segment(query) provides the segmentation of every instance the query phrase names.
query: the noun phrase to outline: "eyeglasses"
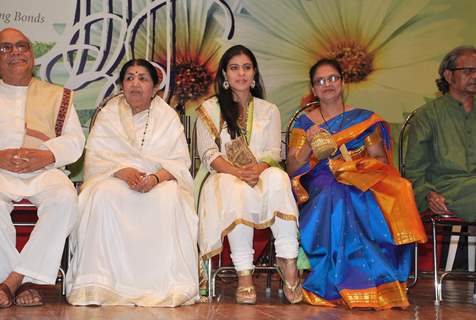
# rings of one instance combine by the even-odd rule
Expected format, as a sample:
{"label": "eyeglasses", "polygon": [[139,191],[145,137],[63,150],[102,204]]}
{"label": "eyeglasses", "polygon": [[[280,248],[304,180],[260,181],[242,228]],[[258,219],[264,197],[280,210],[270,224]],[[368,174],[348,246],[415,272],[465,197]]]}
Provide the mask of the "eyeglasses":
{"label": "eyeglasses", "polygon": [[14,44],[6,42],[4,43],[0,43],[0,53],[3,54],[8,54],[12,52],[14,47],[19,51],[17,52],[26,52],[30,50],[31,48],[31,46],[29,42],[25,41],[20,41]]}
{"label": "eyeglasses", "polygon": [[327,77],[323,77],[314,79],[313,84],[319,86],[324,86],[328,84],[329,83],[334,83],[340,80],[341,80],[341,76],[337,75],[331,75]]}
{"label": "eyeglasses", "polygon": [[451,69],[451,71],[461,71],[466,75],[470,75],[476,72],[476,67],[459,67]]}

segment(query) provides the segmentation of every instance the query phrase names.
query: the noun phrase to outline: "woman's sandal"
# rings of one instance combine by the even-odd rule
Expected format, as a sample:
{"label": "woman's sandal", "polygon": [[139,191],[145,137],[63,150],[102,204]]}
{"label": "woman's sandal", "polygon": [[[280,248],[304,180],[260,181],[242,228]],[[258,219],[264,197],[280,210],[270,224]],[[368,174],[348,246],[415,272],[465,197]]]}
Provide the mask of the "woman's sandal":
{"label": "woman's sandal", "polygon": [[[256,291],[254,286],[239,286],[236,291],[235,295],[236,301],[239,304],[256,304]],[[252,275],[252,270],[245,270],[241,271],[237,271],[238,276],[245,276]]]}
{"label": "woman's sandal", "polygon": [[283,291],[286,298],[289,303],[293,304],[297,304],[303,300],[303,294],[301,286],[301,281],[299,275],[298,275],[296,283],[292,285],[286,280],[285,275],[285,271],[289,266],[293,264],[297,269],[296,265],[297,259],[291,259],[277,258],[276,263],[277,261],[277,270],[280,275],[283,282]]}
{"label": "woman's sandal", "polygon": [[[34,284],[30,282],[26,282],[21,285],[17,290],[15,296],[16,294],[14,301],[15,305],[23,307],[27,307],[42,306],[43,304],[42,298],[41,295],[37,289],[36,289]],[[27,291],[31,291],[31,295],[34,297],[39,297],[40,299],[39,301],[31,303],[20,303],[17,301],[17,297],[22,293]],[[33,293],[36,292],[36,294]]]}
{"label": "woman's sandal", "polygon": [[5,304],[0,304],[0,308],[8,308],[12,306],[14,298],[13,299],[13,295],[9,287],[4,283],[0,283],[0,291],[2,291],[5,295],[7,298],[7,303]]}

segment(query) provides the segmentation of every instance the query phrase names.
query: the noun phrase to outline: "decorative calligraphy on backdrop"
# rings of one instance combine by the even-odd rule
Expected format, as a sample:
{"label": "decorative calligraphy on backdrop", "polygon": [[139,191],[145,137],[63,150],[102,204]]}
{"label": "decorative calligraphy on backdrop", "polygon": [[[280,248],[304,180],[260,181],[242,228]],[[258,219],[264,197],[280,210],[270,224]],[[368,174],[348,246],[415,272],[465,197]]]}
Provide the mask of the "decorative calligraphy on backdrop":
{"label": "decorative calligraphy on backdrop", "polygon": [[147,58],[156,66],[161,78],[161,95],[173,105],[183,104],[189,114],[205,98],[213,94],[213,79],[220,56],[232,44],[240,43],[251,48],[257,55],[267,92],[267,98],[280,106],[284,123],[309,91],[307,71],[319,57],[335,57],[344,65],[347,102],[372,109],[391,122],[400,123],[405,114],[435,95],[434,81],[441,57],[453,47],[463,43],[475,45],[473,16],[476,12],[476,2],[469,0],[454,1],[446,0],[383,1],[361,0],[292,0],[91,0],[47,0],[34,2],[23,0],[3,0],[0,12],[0,28],[11,26],[23,30],[34,42],[38,76],[52,82],[62,84],[76,91],[75,103],[84,127],[98,103],[117,88],[117,74],[122,63],[133,57]]}

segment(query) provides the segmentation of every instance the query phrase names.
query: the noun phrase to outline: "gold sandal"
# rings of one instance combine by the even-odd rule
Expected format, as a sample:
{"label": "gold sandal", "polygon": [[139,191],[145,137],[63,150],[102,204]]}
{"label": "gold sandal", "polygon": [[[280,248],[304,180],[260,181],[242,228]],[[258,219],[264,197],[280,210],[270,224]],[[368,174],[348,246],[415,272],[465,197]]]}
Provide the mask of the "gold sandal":
{"label": "gold sandal", "polygon": [[297,268],[296,264],[297,260],[296,258],[293,259],[277,258],[276,262],[278,262],[276,266],[279,274],[283,282],[283,291],[286,299],[289,303],[293,304],[297,304],[303,300],[303,294],[301,286],[301,281],[298,273],[297,281],[293,286],[286,280],[285,275],[285,271],[290,266],[288,265],[293,265]]}
{"label": "gold sandal", "polygon": [[[254,286],[238,286],[235,295],[236,302],[239,304],[256,304],[256,291]],[[243,276],[252,275],[252,270],[245,270],[241,271],[237,271],[238,276]]]}

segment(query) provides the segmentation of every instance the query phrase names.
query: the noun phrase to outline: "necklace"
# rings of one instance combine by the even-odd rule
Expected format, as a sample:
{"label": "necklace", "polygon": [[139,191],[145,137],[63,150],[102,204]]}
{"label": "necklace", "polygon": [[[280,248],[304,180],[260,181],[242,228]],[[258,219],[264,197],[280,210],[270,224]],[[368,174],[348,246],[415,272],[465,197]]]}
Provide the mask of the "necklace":
{"label": "necklace", "polygon": [[141,142],[141,148],[143,147],[145,140],[146,134],[148,129],[150,116],[150,110],[151,106],[150,108],[149,106],[147,116],[147,120],[145,126],[142,139]]}
{"label": "necklace", "polygon": [[248,108],[247,106],[243,106],[238,119],[239,124],[242,129],[246,129],[246,125],[248,114]]}
{"label": "necklace", "polygon": [[[339,126],[339,130],[335,132],[338,132],[342,130],[340,129],[342,129],[345,117],[345,105],[343,105],[342,113],[342,118]],[[318,109],[323,120],[329,132],[330,131],[331,131],[330,127],[324,116],[322,112],[322,109],[319,105]]]}
{"label": "necklace", "polygon": [[246,104],[241,107],[241,110],[240,114],[238,118],[238,124],[241,130],[242,135],[246,136],[247,132],[248,116],[249,111],[251,102],[251,97]]}

